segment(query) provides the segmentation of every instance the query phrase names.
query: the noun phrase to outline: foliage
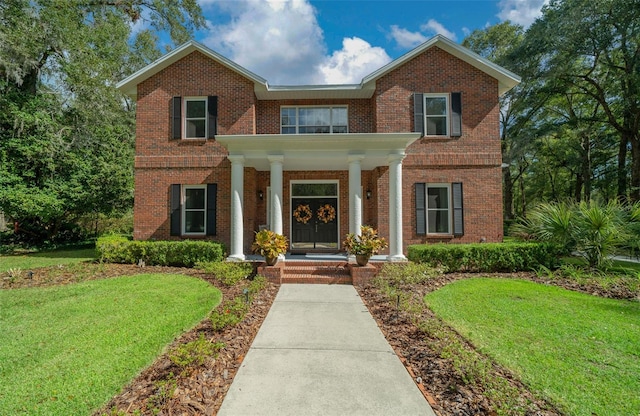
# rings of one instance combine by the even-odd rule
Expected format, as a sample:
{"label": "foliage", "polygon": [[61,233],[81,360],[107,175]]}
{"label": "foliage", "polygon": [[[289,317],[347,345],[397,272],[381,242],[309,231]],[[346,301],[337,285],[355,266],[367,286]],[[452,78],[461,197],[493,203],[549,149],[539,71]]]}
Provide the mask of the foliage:
{"label": "foliage", "polygon": [[286,253],[288,246],[288,240],[284,235],[278,234],[270,230],[265,229],[255,233],[255,239],[252,245],[252,249],[253,253],[258,254],[267,258],[276,258],[280,255]]}
{"label": "foliage", "polygon": [[550,402],[564,414],[636,414],[640,408],[640,398],[636,393],[640,388],[640,381],[636,376],[640,370],[640,332],[637,325],[637,317],[640,313],[640,303],[602,298],[546,285],[512,279],[482,279],[459,280],[425,296],[425,301],[432,310],[482,352],[518,376],[536,394]]}
{"label": "foliage", "polygon": [[104,405],[181,333],[201,321],[220,302],[221,292],[201,279],[178,275],[154,274],[142,274],[134,276],[95,280],[74,284],[43,288],[0,290],[0,360],[2,367],[0,374],[3,396],[0,402],[0,415],[30,414],[37,415],[87,415]]}
{"label": "foliage", "polygon": [[201,262],[196,264],[196,267],[208,273],[213,274],[216,279],[228,286],[233,286],[237,284],[241,281],[248,278],[253,272],[253,267],[251,263],[216,261],[218,262]]}
{"label": "foliage", "polygon": [[219,350],[224,347],[224,343],[214,343],[206,339],[202,333],[201,333],[198,339],[178,346],[170,352],[168,355],[171,362],[180,367],[188,367],[194,364],[200,365],[204,364],[205,360],[211,357],[215,358]]}
{"label": "foliage", "polygon": [[199,263],[221,261],[223,257],[223,252],[221,244],[215,242],[182,240],[183,241],[132,241],[125,237],[114,235],[99,238],[96,242],[96,247],[100,261],[114,263],[138,264],[142,259],[145,265],[192,267]]}
{"label": "foliage", "polygon": [[210,319],[214,331],[219,331],[224,329],[224,328],[236,325],[242,321],[249,308],[249,305],[244,298],[239,296],[230,301],[226,301],[216,310],[212,312]]}
{"label": "foliage", "polygon": [[[75,0],[6,0],[0,3],[0,210],[16,225],[18,241],[36,244],[70,238],[74,235],[61,236],[63,230],[72,230],[78,219],[89,216],[118,214],[129,210],[133,202],[134,104],[114,87],[117,82],[159,57],[161,52],[156,46],[159,37],[168,31],[170,42],[181,43],[189,39],[194,30],[205,26],[198,3],[192,0],[143,0],[139,1]],[[148,25],[138,25],[142,18]]]}
{"label": "foliage", "polygon": [[635,213],[634,206],[625,206],[613,201],[603,205],[594,201],[584,202],[577,204],[553,203],[540,204],[523,220],[513,228],[515,235],[528,239],[551,242],[560,245],[566,254],[575,250],[588,261],[590,267],[600,268],[605,267],[610,255],[614,254],[617,249],[638,239],[637,235],[633,236],[627,229],[633,230],[628,224],[635,224],[634,217]]}
{"label": "foliage", "polygon": [[383,238],[378,236],[377,231],[372,226],[363,225],[361,228],[361,234],[357,235],[353,233],[348,233],[343,243],[343,247],[348,253],[356,255],[363,255],[370,256],[377,253],[388,246],[387,241]]}
{"label": "foliage", "polygon": [[557,264],[560,251],[558,246],[550,243],[478,243],[476,244],[437,244],[413,245],[408,247],[408,256],[409,260],[420,263],[426,263],[434,267],[442,267],[447,272],[467,271],[472,272],[529,271],[537,268],[541,265],[552,268]]}
{"label": "foliage", "polygon": [[443,273],[442,270],[435,268],[426,263],[421,263],[410,262],[406,263],[384,263],[381,269],[378,273],[376,277],[387,281],[392,285],[400,287],[407,284],[419,284],[439,276]]}

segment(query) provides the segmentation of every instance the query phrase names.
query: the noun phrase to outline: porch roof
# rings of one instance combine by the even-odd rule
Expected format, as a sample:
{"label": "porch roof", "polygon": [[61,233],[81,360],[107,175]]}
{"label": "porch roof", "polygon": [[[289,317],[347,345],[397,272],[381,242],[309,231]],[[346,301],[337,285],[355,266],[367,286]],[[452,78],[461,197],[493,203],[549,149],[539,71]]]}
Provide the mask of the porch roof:
{"label": "porch roof", "polygon": [[361,156],[361,169],[366,170],[387,165],[389,154],[404,154],[405,149],[416,140],[421,137],[421,133],[354,133],[350,134],[335,134],[265,135],[216,135],[216,140],[228,150],[230,156],[241,155],[245,157],[245,166],[254,168],[259,171],[270,171],[269,156],[283,156],[283,170],[347,170],[350,157]]}

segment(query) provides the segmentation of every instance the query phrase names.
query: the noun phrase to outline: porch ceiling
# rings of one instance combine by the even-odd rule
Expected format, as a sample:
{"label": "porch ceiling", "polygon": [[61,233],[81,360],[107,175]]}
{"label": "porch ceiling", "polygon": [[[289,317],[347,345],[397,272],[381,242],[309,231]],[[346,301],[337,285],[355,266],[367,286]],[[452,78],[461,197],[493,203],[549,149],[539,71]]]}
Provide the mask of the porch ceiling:
{"label": "porch ceiling", "polygon": [[245,159],[245,166],[254,168],[259,171],[269,171],[271,166],[267,156],[283,155],[283,170],[347,170],[350,156],[362,155],[361,169],[366,170],[388,165],[388,155],[393,154],[402,154],[408,146],[420,137],[420,133],[391,133],[385,134],[357,133],[355,134],[315,134],[293,135],[222,135],[216,136],[216,140],[226,148],[230,155],[243,155]]}

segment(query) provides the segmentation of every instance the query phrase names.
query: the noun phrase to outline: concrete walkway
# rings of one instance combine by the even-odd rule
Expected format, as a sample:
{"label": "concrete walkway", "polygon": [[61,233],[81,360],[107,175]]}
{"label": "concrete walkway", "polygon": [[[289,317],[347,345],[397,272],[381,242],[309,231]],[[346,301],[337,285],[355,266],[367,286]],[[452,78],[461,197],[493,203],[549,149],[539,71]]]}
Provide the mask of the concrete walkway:
{"label": "concrete walkway", "polygon": [[431,408],[384,337],[352,285],[336,285],[286,284],[281,287],[271,308],[229,390],[218,414],[224,416],[271,415],[435,415]]}

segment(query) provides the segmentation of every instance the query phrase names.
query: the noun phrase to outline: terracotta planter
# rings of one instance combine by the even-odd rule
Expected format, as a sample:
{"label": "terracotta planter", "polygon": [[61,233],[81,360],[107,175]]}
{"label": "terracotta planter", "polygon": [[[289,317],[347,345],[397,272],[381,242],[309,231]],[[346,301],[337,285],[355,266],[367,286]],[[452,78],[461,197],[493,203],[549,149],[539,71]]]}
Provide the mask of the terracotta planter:
{"label": "terracotta planter", "polygon": [[265,257],[265,261],[268,266],[273,266],[277,263],[278,259],[277,255],[276,257]]}
{"label": "terracotta planter", "polygon": [[368,264],[370,257],[370,255],[362,254],[356,254],[356,261],[359,266],[365,266]]}

